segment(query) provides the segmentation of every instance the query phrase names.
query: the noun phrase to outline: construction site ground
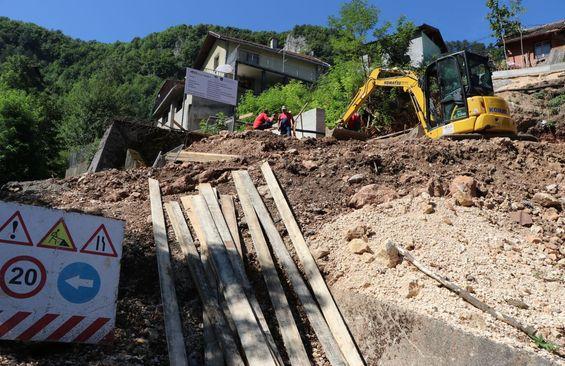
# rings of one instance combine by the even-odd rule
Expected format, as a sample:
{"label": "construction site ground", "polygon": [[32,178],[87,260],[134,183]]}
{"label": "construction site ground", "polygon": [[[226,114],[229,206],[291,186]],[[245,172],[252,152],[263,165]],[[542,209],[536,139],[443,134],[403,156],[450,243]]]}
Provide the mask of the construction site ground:
{"label": "construction site ground", "polygon": [[[161,169],[142,168],[128,171],[109,171],[65,179],[9,183],[0,190],[0,199],[118,218],[127,221],[118,298],[115,342],[105,346],[57,344],[25,344],[5,342],[0,343],[0,364],[13,365],[125,365],[164,364],[168,363],[154,242],[152,232],[147,180],[150,176],[160,181],[165,201],[176,200],[182,195],[192,194],[198,182],[211,182],[223,194],[236,194],[228,171],[247,168],[268,205],[273,206],[259,168],[261,162],[268,160],[286,193],[312,252],[340,307],[347,307],[348,294],[370,297],[412,313],[437,319],[455,328],[538,355],[550,362],[565,364],[563,357],[538,348],[527,336],[479,311],[417,270],[406,261],[390,266],[378,256],[382,246],[389,239],[406,248],[433,270],[465,288],[486,303],[538,329],[545,338],[565,347],[565,216],[563,212],[565,192],[565,145],[561,142],[515,142],[505,138],[482,141],[433,141],[425,139],[399,139],[392,141],[337,141],[331,138],[298,140],[282,138],[263,131],[217,135],[193,144],[189,150],[239,155],[243,158],[231,162],[197,163],[169,163]],[[175,242],[171,239],[173,264],[188,354],[197,363],[202,361],[202,309],[194,286]],[[245,263],[277,342],[281,340],[241,211],[238,207],[247,253]],[[477,184],[477,192],[470,207],[458,206],[448,191],[452,180],[461,175],[473,177]],[[327,362],[295,299],[290,299],[304,341],[313,363],[325,366]],[[378,364],[382,350],[363,335],[363,327],[355,327],[352,332],[368,364]],[[359,209],[351,207],[350,200],[361,188],[374,183],[372,202]],[[358,239],[366,241],[368,248],[358,255],[350,247],[351,228],[364,227]],[[517,211],[532,218],[532,225],[524,226],[514,220]],[[552,203],[540,200],[540,193],[555,199]],[[371,318],[375,309],[360,309]],[[284,233],[284,225],[279,221],[279,230]]]}

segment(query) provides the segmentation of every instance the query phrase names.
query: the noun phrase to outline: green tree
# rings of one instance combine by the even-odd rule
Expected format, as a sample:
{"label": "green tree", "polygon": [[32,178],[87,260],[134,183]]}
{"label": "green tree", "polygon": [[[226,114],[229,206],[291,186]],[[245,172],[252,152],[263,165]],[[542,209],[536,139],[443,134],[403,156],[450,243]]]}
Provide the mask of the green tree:
{"label": "green tree", "polygon": [[507,4],[504,0],[487,0],[485,5],[489,8],[489,12],[486,17],[489,22],[493,37],[498,40],[502,41],[505,53],[506,47],[505,38],[519,32],[521,28],[521,23],[518,17],[521,14],[526,10],[523,8],[521,0],[509,0]]}
{"label": "green tree", "polygon": [[26,56],[17,54],[8,56],[0,66],[0,83],[4,83],[8,88],[19,89],[27,91],[42,90],[44,85],[37,62]]}
{"label": "green tree", "polygon": [[338,17],[331,16],[329,19],[329,25],[335,34],[331,37],[330,42],[339,61],[344,60],[349,60],[363,56],[366,48],[365,47],[369,37],[374,30],[378,22],[379,10],[374,6],[369,4],[367,0],[352,0],[343,4],[340,9]]}
{"label": "green tree", "polygon": [[46,162],[43,155],[45,148],[42,139],[38,138],[41,128],[41,116],[43,112],[34,98],[23,91],[10,89],[0,85],[0,147],[0,184],[13,180],[26,180],[45,177],[47,173]]}

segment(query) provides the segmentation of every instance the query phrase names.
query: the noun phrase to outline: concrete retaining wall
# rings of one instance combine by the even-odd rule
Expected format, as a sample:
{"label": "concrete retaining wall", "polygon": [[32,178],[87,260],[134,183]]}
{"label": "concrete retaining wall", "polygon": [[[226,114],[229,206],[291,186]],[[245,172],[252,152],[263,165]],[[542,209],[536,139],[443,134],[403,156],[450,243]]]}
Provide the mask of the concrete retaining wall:
{"label": "concrete retaining wall", "polygon": [[565,71],[565,63],[558,63],[558,64],[539,66],[527,68],[509,70],[497,71],[493,72],[493,79],[501,79],[517,77],[526,76],[533,76],[541,74],[550,73],[561,71]]}
{"label": "concrete retaining wall", "polygon": [[391,304],[380,302],[374,298],[349,292],[342,294],[333,294],[368,365],[378,365],[395,366],[399,365],[426,366],[483,366],[487,365],[508,366],[543,366],[556,364],[531,352],[514,348],[487,338],[474,335],[455,328],[441,321],[404,311]]}

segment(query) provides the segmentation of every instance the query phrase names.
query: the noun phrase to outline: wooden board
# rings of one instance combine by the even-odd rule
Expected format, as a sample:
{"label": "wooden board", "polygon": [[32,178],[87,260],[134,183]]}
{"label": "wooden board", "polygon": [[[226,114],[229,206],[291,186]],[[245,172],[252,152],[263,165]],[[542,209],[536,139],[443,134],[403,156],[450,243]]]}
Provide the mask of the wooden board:
{"label": "wooden board", "polygon": [[206,277],[199,254],[196,248],[180,206],[177,202],[169,202],[165,207],[174,230],[176,237],[189,268],[191,276],[202,302],[205,314],[203,319],[205,332],[213,330],[212,334],[205,334],[208,342],[205,352],[205,357],[207,364],[218,365],[223,365],[224,358],[218,348],[208,347],[220,343],[228,365],[244,365],[242,358],[239,354],[236,341],[226,321],[218,304],[218,300],[216,292],[210,285]]}
{"label": "wooden board", "polygon": [[202,163],[224,161],[231,161],[236,160],[241,158],[241,156],[237,155],[220,154],[186,151],[182,151],[178,153],[174,153],[166,154],[165,157],[167,161],[195,162]]}
{"label": "wooden board", "polygon": [[216,279],[216,272],[213,266],[213,262],[209,258],[205,242],[205,237],[197,219],[197,215],[190,209],[190,196],[181,197],[181,201],[192,225],[201,247],[200,254],[201,261],[204,267],[206,276],[218,299],[223,312],[225,315],[229,326],[233,334],[238,334],[235,325],[230,315],[223,293],[223,289]]}
{"label": "wooden board", "polygon": [[[241,204],[244,212],[260,266],[275,313],[286,350],[292,365],[302,365],[307,366],[311,364],[303,344],[283,288],[280,282],[277,271],[268,246],[263,234],[257,215],[253,208],[249,195],[243,194],[238,190]],[[234,177],[234,181],[240,177]],[[238,184],[239,189],[242,185]]]}
{"label": "wooden board", "polygon": [[321,311],[301,275],[297,266],[290,255],[266,207],[254,185],[249,175],[245,170],[241,172],[232,172],[233,179],[235,183],[242,206],[249,201],[253,206],[271,245],[274,253],[291,282],[293,289],[303,306],[309,321],[331,364],[335,366],[344,366],[348,365]]}
{"label": "wooden board", "polygon": [[235,324],[247,360],[250,365],[277,365],[265,340],[261,328],[257,322],[254,312],[246,296],[242,286],[233,269],[229,259],[227,251],[217,230],[205,200],[202,196],[193,196],[188,200],[189,207],[196,215],[196,219],[201,227],[210,256],[218,272],[219,280],[222,284],[224,289],[224,295],[229,308],[230,313]]}
{"label": "wooden board", "polygon": [[229,195],[221,195],[220,200],[222,212],[225,218],[227,223],[236,247],[240,256],[243,260],[243,254],[241,238],[237,221],[237,216],[233,196]]}
{"label": "wooden board", "polygon": [[307,245],[290,207],[268,163],[266,162],[260,166],[276,206],[284,223],[297,254],[302,264],[306,276],[328,324],[343,354],[351,366],[364,365],[364,362],[341,314],[326,283],[323,278]]}
{"label": "wooden board", "polygon": [[225,247],[233,269],[238,279],[242,285],[246,295],[253,309],[257,319],[275,359],[281,366],[283,363],[261,308],[256,298],[253,287],[247,277],[243,263],[235,246],[232,236],[222,212],[217,199],[217,194],[214,190],[211,185],[207,183],[199,184],[198,189],[207,204],[208,208],[218,232]]}
{"label": "wooden board", "polygon": [[174,283],[172,275],[173,271],[170,260],[170,256],[164,216],[162,206],[160,187],[158,181],[150,178],[149,183],[151,210],[152,215],[153,233],[156,246],[156,252],[162,301],[165,325],[165,330],[170,364],[174,366],[181,365],[188,365],[184,339]]}

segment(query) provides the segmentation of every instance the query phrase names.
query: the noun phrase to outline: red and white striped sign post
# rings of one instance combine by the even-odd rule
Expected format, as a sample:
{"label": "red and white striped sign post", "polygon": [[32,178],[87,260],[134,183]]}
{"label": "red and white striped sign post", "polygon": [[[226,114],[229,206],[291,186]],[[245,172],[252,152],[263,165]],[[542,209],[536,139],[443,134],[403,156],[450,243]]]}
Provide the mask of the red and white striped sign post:
{"label": "red and white striped sign post", "polygon": [[113,337],[124,227],[124,222],[100,217],[12,203],[0,202],[0,340],[99,343],[109,341]]}

